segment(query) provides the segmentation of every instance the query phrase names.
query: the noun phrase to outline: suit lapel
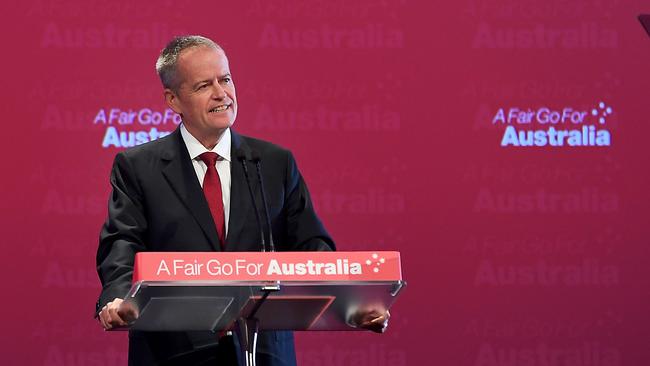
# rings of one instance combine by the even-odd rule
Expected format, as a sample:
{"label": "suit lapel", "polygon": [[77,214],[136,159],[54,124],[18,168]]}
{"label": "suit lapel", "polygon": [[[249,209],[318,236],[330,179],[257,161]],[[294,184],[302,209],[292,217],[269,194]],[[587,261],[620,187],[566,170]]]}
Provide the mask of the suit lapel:
{"label": "suit lapel", "polygon": [[221,251],[217,232],[211,214],[210,210],[201,187],[199,183],[189,155],[186,147],[184,143],[179,129],[176,129],[170,141],[173,147],[165,150],[162,159],[167,161],[167,165],[163,169],[163,174],[168,181],[172,188],[198,223],[214,250]]}
{"label": "suit lapel", "polygon": [[[244,170],[241,163],[238,159],[237,151],[242,151],[248,156],[250,156],[250,149],[244,140],[240,136],[231,129],[232,142],[231,147],[231,185],[230,204],[229,225],[226,240],[226,248],[232,248],[241,244],[241,234],[246,218],[250,217],[249,213],[252,208],[252,204],[246,181]],[[258,187],[257,182],[252,178],[257,177],[251,172],[254,166],[248,163],[250,182],[254,194],[257,195]]]}

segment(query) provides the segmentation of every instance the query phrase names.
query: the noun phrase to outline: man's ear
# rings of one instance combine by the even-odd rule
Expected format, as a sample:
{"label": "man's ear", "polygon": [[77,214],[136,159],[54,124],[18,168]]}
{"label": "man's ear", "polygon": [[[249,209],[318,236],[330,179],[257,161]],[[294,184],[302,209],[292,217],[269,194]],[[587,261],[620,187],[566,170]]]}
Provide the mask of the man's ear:
{"label": "man's ear", "polygon": [[182,114],[179,105],[178,97],[175,93],[175,92],[168,88],[164,88],[164,94],[165,100],[168,106],[175,112],[180,115]]}

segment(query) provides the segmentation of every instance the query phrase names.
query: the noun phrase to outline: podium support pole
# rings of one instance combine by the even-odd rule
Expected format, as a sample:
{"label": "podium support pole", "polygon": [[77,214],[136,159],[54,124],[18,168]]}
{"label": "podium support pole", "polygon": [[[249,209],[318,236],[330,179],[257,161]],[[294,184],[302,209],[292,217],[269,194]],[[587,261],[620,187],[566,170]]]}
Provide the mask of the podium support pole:
{"label": "podium support pole", "polygon": [[256,366],[256,358],[257,338],[259,330],[259,320],[256,315],[261,306],[272,292],[280,291],[280,286],[276,280],[276,283],[267,285],[262,287],[261,290],[263,293],[262,297],[258,300],[250,313],[245,318],[243,317],[238,318],[235,331],[239,341],[241,350],[240,350],[243,357],[245,366]]}
{"label": "podium support pole", "polygon": [[259,328],[259,322],[257,318],[247,318],[249,319],[238,318],[235,331],[239,341],[241,353],[243,356],[245,366],[256,366],[256,355],[257,339]]}

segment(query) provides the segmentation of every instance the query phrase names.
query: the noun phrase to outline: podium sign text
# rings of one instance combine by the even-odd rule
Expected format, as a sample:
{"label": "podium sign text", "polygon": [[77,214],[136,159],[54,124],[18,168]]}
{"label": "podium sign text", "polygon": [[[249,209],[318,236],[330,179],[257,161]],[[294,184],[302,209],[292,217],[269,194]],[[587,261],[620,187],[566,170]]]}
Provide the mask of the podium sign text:
{"label": "podium sign text", "polygon": [[136,254],[133,282],[148,281],[319,281],[398,281],[402,280],[399,252],[389,251],[379,251],[375,252],[158,252],[152,253],[142,252]]}

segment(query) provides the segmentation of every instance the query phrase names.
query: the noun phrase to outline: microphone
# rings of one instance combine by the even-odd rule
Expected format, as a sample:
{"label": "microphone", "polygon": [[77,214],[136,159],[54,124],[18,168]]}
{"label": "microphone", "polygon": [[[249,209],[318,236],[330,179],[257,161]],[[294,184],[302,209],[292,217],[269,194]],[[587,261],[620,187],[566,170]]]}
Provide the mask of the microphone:
{"label": "microphone", "polygon": [[251,185],[246,162],[248,160],[250,160],[249,154],[248,154],[241,150],[236,151],[237,158],[241,163],[243,168],[248,189],[256,216],[256,220],[260,231],[261,244],[263,252],[266,252],[266,244],[264,232],[261,220],[261,215],[259,210],[257,206],[253,191]]}
{"label": "microphone", "polygon": [[269,236],[269,246],[271,252],[275,252],[275,248],[272,233],[272,228],[270,216],[265,192],[261,170],[261,157],[257,151],[252,151],[252,160],[255,164],[257,169],[257,175],[262,197],[262,202],[264,207],[264,211],[268,228]]}

